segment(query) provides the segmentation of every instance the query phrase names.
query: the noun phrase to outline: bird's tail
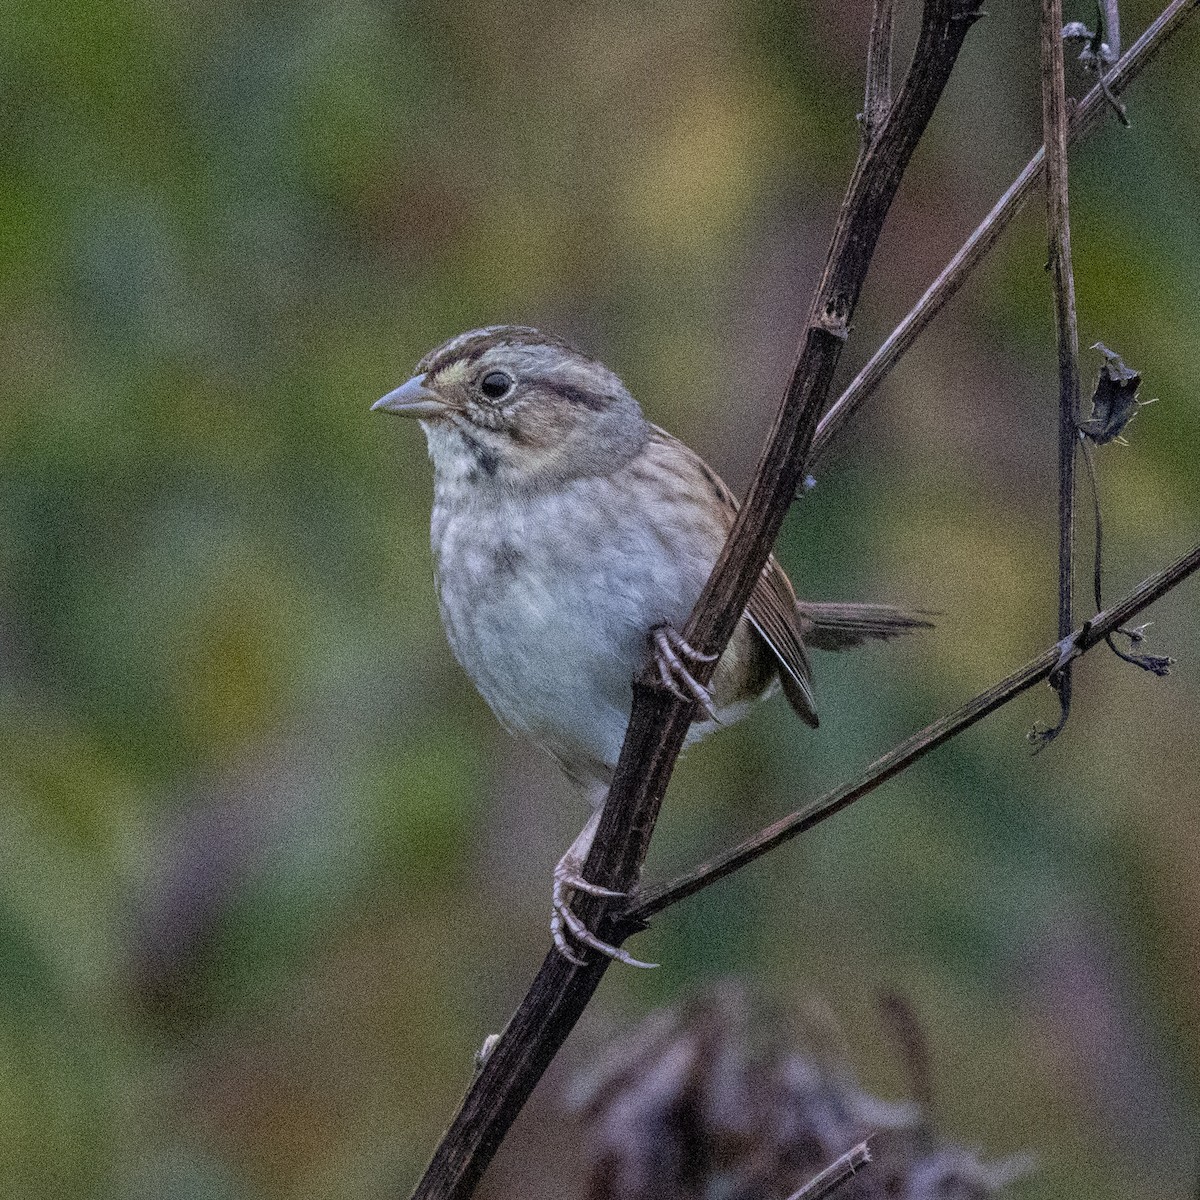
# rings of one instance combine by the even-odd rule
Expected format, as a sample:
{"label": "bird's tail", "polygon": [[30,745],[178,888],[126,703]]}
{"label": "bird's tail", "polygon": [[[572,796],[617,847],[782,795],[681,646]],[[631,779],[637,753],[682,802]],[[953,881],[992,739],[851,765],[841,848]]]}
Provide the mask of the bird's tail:
{"label": "bird's tail", "polygon": [[869,640],[883,640],[935,627],[929,617],[937,614],[913,610],[906,610],[887,604],[844,602],[822,602],[796,601],[805,645],[819,650],[838,651],[858,646]]}

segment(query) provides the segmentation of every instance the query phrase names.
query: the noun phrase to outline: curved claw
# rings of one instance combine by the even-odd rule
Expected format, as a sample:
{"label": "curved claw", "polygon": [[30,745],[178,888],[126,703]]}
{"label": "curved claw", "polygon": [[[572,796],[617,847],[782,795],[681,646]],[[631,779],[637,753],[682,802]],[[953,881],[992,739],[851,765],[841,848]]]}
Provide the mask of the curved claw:
{"label": "curved claw", "polygon": [[661,680],[665,687],[680,700],[691,702],[692,697],[681,689],[675,682],[667,665],[663,658],[656,656],[656,663]]}
{"label": "curved claw", "polygon": [[628,893],[601,886],[585,879],[581,873],[581,865],[568,855],[563,858],[556,866],[553,877],[552,896],[553,904],[556,910],[567,907],[567,893],[571,891],[579,891],[602,898],[623,899],[628,897]]}
{"label": "curved claw", "polygon": [[629,966],[649,969],[659,965],[638,960],[622,949],[605,942],[590,931],[582,920],[570,909],[570,892],[580,891],[603,898],[613,899],[626,897],[627,893],[610,889],[586,880],[581,876],[579,865],[567,855],[555,869],[552,891],[552,910],[550,930],[555,946],[562,955],[575,965],[584,966],[586,962],[575,953],[576,947],[583,945]]}
{"label": "curved claw", "polygon": [[553,933],[557,918],[559,922],[558,936],[555,937],[555,943],[560,952],[577,965],[585,965],[575,955],[565,948],[566,936],[561,927],[563,923],[574,940],[612,959],[628,966],[647,969],[655,969],[658,965],[633,958],[627,951],[603,941],[590,931],[581,919],[566,905],[560,909],[556,909],[552,917],[551,926]]}
{"label": "curved claw", "polygon": [[601,886],[585,879],[580,875],[574,876],[564,876],[562,881],[564,885],[574,891],[580,891],[596,897],[616,899],[628,897],[628,893]]}
{"label": "curved claw", "polygon": [[686,660],[694,663],[715,661],[717,655],[703,654],[691,647],[682,636],[670,625],[662,625],[653,630],[652,634],[655,651],[655,659],[660,677],[665,687],[682,700],[698,702],[712,720],[717,722],[718,718],[710,690],[693,677]]}
{"label": "curved claw", "polygon": [[555,908],[552,912],[550,924],[550,931],[555,947],[561,955],[574,965],[581,967],[586,965],[585,960],[574,953],[564,931],[564,919],[559,909]]}

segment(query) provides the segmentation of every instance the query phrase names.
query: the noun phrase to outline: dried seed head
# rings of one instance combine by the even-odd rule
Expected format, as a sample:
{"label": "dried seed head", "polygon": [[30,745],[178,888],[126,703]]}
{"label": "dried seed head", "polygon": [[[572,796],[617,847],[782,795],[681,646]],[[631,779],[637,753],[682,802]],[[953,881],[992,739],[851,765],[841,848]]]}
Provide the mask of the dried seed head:
{"label": "dried seed head", "polygon": [[627,1038],[611,1045],[605,1059],[576,1086],[572,1107],[579,1117],[588,1174],[585,1196],[593,1200],[783,1200],[850,1149],[869,1138],[871,1161],[838,1188],[838,1200],[989,1200],[1030,1167],[1025,1158],[987,1165],[965,1148],[939,1142],[931,1132],[924,1104],[886,1102],[860,1089],[844,1065],[785,1048],[778,1030],[752,1013],[744,988],[728,983],[679,1008],[655,1012]]}

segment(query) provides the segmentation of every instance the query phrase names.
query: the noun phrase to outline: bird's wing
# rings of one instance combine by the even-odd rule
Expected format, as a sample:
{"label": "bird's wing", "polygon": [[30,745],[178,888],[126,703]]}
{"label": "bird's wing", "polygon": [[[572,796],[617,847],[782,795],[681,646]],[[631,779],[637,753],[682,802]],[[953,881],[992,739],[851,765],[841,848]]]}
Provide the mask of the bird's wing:
{"label": "bird's wing", "polygon": [[[763,568],[746,609],[745,617],[771,653],[784,694],[802,720],[815,728],[818,723],[811,683],[811,669],[803,638],[803,628],[795,594],[789,579],[779,562],[772,556]],[[673,461],[680,465],[687,462],[694,479],[693,487],[703,496],[705,486],[714,500],[726,533],[732,526],[739,507],[736,498],[720,478],[695,452],[663,430],[652,427],[652,439],[671,452]]]}
{"label": "bird's wing", "polygon": [[789,579],[777,560],[772,556],[763,568],[746,609],[746,617],[775,657],[783,692],[795,712],[810,726],[817,727],[818,721],[811,684],[811,670],[808,655],[802,639],[796,597]]}

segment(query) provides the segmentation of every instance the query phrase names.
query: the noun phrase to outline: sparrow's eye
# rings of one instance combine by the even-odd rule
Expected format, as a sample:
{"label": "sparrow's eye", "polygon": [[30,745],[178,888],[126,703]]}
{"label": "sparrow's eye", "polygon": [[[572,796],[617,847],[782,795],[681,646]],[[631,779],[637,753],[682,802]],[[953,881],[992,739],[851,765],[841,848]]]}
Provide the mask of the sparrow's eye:
{"label": "sparrow's eye", "polygon": [[484,376],[480,382],[480,390],[485,397],[491,400],[499,400],[509,392],[513,385],[514,381],[509,375],[501,371],[493,371]]}

